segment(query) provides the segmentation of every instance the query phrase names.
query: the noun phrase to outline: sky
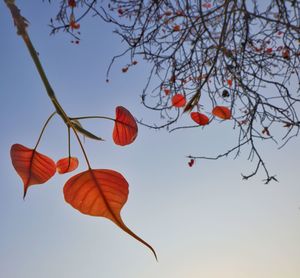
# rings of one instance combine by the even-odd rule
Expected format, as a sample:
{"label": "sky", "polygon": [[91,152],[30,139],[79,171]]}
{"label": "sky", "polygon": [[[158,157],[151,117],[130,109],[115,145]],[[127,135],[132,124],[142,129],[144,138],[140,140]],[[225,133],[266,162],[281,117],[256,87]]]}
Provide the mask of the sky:
{"label": "sky", "polygon": [[[2,0],[0,6],[0,70],[1,122],[0,168],[0,276],[12,278],[94,277],[117,278],[283,278],[300,278],[300,196],[299,169],[300,143],[298,137],[280,151],[275,144],[259,145],[264,152],[266,162],[271,172],[276,174],[279,182],[266,185],[261,181],[264,177],[261,172],[251,180],[242,181],[241,173],[249,173],[255,165],[247,160],[247,152],[235,160],[230,157],[217,161],[196,161],[193,168],[188,167],[186,155],[213,155],[233,145],[235,138],[231,122],[223,122],[203,129],[181,130],[174,132],[156,131],[140,126],[138,138],[132,145],[125,147],[114,146],[111,136],[113,127],[111,122],[93,120],[83,124],[104,138],[106,142],[85,141],[84,146],[94,168],[113,169],[123,174],[129,183],[130,189],[129,198],[122,211],[122,217],[127,226],[154,247],[158,255],[158,263],[148,249],[122,231],[109,220],[81,214],[65,202],[62,191],[64,184],[72,174],[56,175],[45,184],[31,187],[24,202],[22,181],[13,168],[9,153],[12,144],[17,143],[33,148],[43,125],[50,114],[54,111],[24,43],[17,35],[8,11]],[[148,66],[141,62],[125,74],[120,71],[128,61],[127,57],[120,59],[112,69],[109,83],[105,82],[105,74],[112,56],[117,54],[125,47],[112,32],[112,28],[96,18],[87,19],[81,23],[82,40],[79,45],[72,44],[67,34],[49,35],[48,19],[55,14],[55,8],[46,1],[18,1],[22,12],[30,23],[29,32],[49,79],[62,106],[72,116],[97,115],[114,116],[115,106],[122,105],[139,119],[143,118],[151,123],[159,118],[140,104],[140,96],[147,79]],[[50,123],[37,150],[57,160],[67,155],[67,131],[61,119],[56,116]],[[72,142],[72,153],[80,159],[79,172],[87,169],[81,153],[73,137]]]}

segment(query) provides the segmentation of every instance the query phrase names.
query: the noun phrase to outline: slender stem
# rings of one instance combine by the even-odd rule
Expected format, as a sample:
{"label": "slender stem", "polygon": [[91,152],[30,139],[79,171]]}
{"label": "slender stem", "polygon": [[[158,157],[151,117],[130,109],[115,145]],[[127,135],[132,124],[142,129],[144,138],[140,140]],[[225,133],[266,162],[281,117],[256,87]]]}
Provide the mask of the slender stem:
{"label": "slender stem", "polygon": [[102,116],[83,116],[81,117],[71,117],[70,120],[75,120],[90,119],[106,119],[108,120],[115,121],[117,120],[110,117]]}
{"label": "slender stem", "polygon": [[70,132],[70,127],[68,127],[68,156],[71,157],[71,147]]}
{"label": "slender stem", "polygon": [[70,127],[68,127],[68,165],[67,169],[69,169],[71,162],[71,147],[70,132]]}
{"label": "slender stem", "polygon": [[45,130],[45,129],[53,116],[56,114],[56,111],[52,113],[47,120],[44,125],[38,139],[36,144],[34,148],[35,151],[36,149],[37,148],[43,134]]}
{"label": "slender stem", "polygon": [[72,128],[77,139],[82,151],[85,158],[86,162],[88,166],[89,171],[90,170],[92,169],[90,164],[86,153],[81,141],[77,132],[75,128],[72,127]]}

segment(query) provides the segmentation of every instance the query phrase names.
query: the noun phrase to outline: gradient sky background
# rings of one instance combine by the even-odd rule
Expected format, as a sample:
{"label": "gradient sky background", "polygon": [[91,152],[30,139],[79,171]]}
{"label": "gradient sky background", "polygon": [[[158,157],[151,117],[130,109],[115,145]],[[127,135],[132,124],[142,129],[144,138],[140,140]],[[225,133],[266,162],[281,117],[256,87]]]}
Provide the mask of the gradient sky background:
{"label": "gradient sky background", "polygon": [[[182,130],[171,133],[164,131],[159,132],[140,127],[136,143],[124,148],[114,145],[111,138],[113,123],[100,121],[85,122],[87,126],[107,140],[103,143],[86,140],[84,145],[94,167],[115,169],[125,176],[130,186],[129,199],[122,212],[123,220],[130,228],[154,247],[160,260],[158,264],[149,250],[122,231],[109,220],[82,215],[64,202],[62,191],[63,185],[72,174],[61,176],[57,175],[44,185],[31,187],[24,202],[22,198],[23,188],[21,180],[12,167],[8,150],[14,142],[33,147],[43,124],[53,109],[23,41],[17,36],[9,12],[0,0],[0,32],[1,36],[0,53],[1,138],[0,153],[0,277],[11,278],[51,278],[55,277],[74,278],[90,277],[123,278],[300,278],[300,195],[299,168],[300,145],[298,137],[282,150],[271,144],[261,145],[267,165],[272,173],[276,173],[280,183],[262,184],[262,173],[250,181],[241,181],[240,172],[249,173],[255,165],[246,160],[246,152],[235,161],[229,158],[218,161],[197,161],[193,168],[188,168],[186,155],[212,155],[232,146],[235,141],[231,122],[226,122],[208,126],[204,129]],[[79,45],[71,44],[68,35],[49,36],[49,20],[56,10],[45,1],[18,1],[23,14],[31,22],[29,32],[57,96],[65,110],[72,116],[95,115],[113,116],[116,105],[124,105],[138,118],[153,122],[158,116],[146,110],[140,103],[140,96],[147,77],[147,66],[141,62],[125,74],[121,73],[121,68],[128,62],[126,58],[119,60],[112,69],[110,83],[105,83],[105,73],[112,56],[119,53],[122,48],[119,38],[113,35],[111,27],[95,18],[86,19],[81,24],[82,40]],[[55,117],[48,127],[38,150],[56,160],[67,155],[67,130],[59,117]],[[73,139],[73,154],[80,158],[81,164],[78,172],[86,169],[81,153]]]}

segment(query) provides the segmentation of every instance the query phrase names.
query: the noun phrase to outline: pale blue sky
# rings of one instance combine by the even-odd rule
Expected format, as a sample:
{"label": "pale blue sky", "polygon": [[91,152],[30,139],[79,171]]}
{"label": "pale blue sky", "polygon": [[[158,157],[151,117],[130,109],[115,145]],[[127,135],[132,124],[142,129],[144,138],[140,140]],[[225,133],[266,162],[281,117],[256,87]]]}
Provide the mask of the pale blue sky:
{"label": "pale blue sky", "polygon": [[[191,154],[214,154],[233,145],[235,141],[231,122],[216,123],[203,129],[183,130],[169,134],[165,131],[158,132],[140,126],[136,143],[124,148],[115,146],[111,140],[112,122],[87,121],[85,125],[107,140],[103,143],[87,141],[84,145],[94,168],[110,168],[121,172],[129,182],[130,190],[129,199],[122,212],[123,220],[130,228],[154,247],[160,260],[158,264],[149,250],[123,232],[107,219],[84,216],[65,203],[62,192],[63,185],[71,175],[62,176],[56,175],[46,184],[29,188],[27,198],[24,203],[22,183],[11,165],[9,151],[12,144],[18,143],[33,147],[43,124],[53,109],[23,42],[16,34],[9,12],[1,0],[0,5],[0,32],[1,36],[0,55],[1,134],[0,157],[0,276],[10,278],[51,278],[55,277],[74,278],[84,277],[127,278],[300,278],[300,228],[299,139],[294,140],[285,149],[278,151],[276,145],[261,145],[270,171],[277,174],[280,183],[262,184],[262,174],[247,182],[241,180],[240,172],[250,172],[253,166],[247,159],[247,152],[234,162],[230,158],[217,161],[197,161],[193,168],[189,168],[185,156]],[[129,61],[125,58],[116,63],[111,73],[111,83],[105,83],[105,73],[111,57],[122,49],[119,39],[112,34],[111,28],[94,17],[81,23],[82,42],[74,46],[66,35],[49,36],[48,21],[55,12],[46,1],[19,1],[22,12],[30,22],[29,32],[58,98],[65,109],[72,117],[93,114],[113,116],[116,105],[124,105],[138,118],[144,118],[151,122],[158,117],[140,105],[140,96],[147,77],[147,66],[140,63],[125,74],[121,74],[121,68]],[[60,118],[55,117],[46,131],[39,150],[57,160],[67,154],[67,132]],[[74,139],[72,152],[79,157],[81,163],[79,171],[87,169]]]}

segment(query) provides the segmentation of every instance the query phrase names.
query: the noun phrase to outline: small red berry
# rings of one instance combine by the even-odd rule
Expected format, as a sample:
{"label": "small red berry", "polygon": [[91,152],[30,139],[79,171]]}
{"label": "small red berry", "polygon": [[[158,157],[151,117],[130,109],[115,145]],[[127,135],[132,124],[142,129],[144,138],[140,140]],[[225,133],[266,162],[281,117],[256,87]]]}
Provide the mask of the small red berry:
{"label": "small red berry", "polygon": [[74,0],[69,0],[68,3],[69,7],[73,7],[72,8],[76,7],[76,1]]}

